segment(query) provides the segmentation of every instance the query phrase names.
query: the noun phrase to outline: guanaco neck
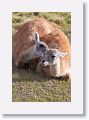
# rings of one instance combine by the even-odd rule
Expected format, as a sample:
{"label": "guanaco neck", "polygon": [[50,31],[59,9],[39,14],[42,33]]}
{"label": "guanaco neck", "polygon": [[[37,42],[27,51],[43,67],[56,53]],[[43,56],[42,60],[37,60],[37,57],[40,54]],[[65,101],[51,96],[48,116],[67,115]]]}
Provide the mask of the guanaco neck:
{"label": "guanaco neck", "polygon": [[21,57],[22,57],[24,62],[26,62],[32,59],[34,59],[38,57],[35,52],[35,46],[33,46],[31,47],[23,53]]}
{"label": "guanaco neck", "polygon": [[56,63],[54,65],[50,65],[50,72],[51,76],[58,77],[60,73],[60,58],[57,58]]}

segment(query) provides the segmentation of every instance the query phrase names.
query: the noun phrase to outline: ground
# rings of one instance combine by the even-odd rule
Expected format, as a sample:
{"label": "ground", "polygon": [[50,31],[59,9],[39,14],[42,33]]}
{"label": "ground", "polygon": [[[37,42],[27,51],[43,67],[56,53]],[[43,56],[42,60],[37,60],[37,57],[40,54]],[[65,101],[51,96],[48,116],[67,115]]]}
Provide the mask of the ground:
{"label": "ground", "polygon": [[[54,77],[49,78],[45,76],[39,74],[34,71],[28,71],[24,69],[20,69],[16,68],[15,67],[13,64],[12,81],[12,101],[15,102],[70,102],[71,100],[71,80],[67,79],[63,79],[53,78]],[[47,12],[41,13],[37,13],[19,12],[14,12],[12,15],[12,33],[14,34],[19,26],[21,25],[28,20],[30,20],[35,17],[42,17],[57,24],[59,27],[59,28],[63,30],[68,37],[70,41],[71,39],[71,14],[69,13],[63,13],[65,12],[57,13],[45,13]]]}

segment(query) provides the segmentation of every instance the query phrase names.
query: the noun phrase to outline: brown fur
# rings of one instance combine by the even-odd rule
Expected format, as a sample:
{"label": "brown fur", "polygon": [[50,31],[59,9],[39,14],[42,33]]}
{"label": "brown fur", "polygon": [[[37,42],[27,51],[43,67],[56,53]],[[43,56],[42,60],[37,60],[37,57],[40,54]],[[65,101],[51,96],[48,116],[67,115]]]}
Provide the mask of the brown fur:
{"label": "brown fur", "polygon": [[20,57],[23,53],[25,51],[29,48],[34,45],[34,36],[35,32],[38,32],[40,36],[40,39],[44,36],[46,35],[55,29],[55,27],[58,28],[56,27],[58,26],[54,25],[46,20],[42,18],[36,18],[38,19],[34,19],[30,21],[27,21],[29,22],[23,24],[13,36],[13,44],[12,42],[13,48],[12,46],[13,50],[13,55],[15,64],[16,64],[18,65],[21,61]]}
{"label": "brown fur", "polygon": [[[67,54],[66,56],[61,58],[60,63],[60,71],[61,69],[60,74],[63,74],[67,72],[68,69],[70,71],[71,62],[70,64],[71,58],[71,50],[70,43],[67,37],[62,31],[57,29],[57,30],[52,31],[52,32],[45,36],[44,35],[43,41],[45,41],[49,48],[54,48],[55,50],[55,48],[60,50],[62,52],[68,52],[68,56]],[[44,73],[47,74],[49,73],[49,69],[47,69],[43,66],[40,67],[40,69],[43,69],[39,71],[45,70],[44,71]]]}
{"label": "brown fur", "polygon": [[[56,25],[44,19],[38,18],[39,19],[34,19],[30,21],[29,21],[21,26],[17,32],[13,37],[13,55],[15,64],[19,64],[21,61],[20,57],[23,53],[23,52],[29,48],[34,45],[34,33],[37,32],[39,33],[40,37],[41,40],[45,42],[48,46],[50,48],[54,48],[54,49],[56,48],[63,52],[68,52],[70,53],[66,56],[62,58],[61,59],[61,73],[63,73],[69,68],[70,70],[70,61],[71,59],[70,54],[71,52],[70,43],[66,35],[60,30],[58,28]],[[48,65],[47,67],[40,66],[40,71],[41,71],[47,75],[51,76],[50,75],[50,73]]]}

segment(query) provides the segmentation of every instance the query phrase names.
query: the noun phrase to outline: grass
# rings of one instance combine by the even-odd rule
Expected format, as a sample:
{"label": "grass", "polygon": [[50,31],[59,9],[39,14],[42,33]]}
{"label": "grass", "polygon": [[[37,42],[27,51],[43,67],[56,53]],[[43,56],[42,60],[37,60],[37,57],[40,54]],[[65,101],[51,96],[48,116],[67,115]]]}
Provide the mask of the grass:
{"label": "grass", "polygon": [[[71,100],[71,80],[65,79],[64,80],[53,78],[49,78],[36,73],[35,71],[29,71],[31,72],[24,70],[26,69],[19,69],[14,67],[14,64],[13,67],[12,84],[12,101],[15,102],[51,102],[70,102]],[[59,28],[63,30],[68,37],[70,41],[71,37],[71,17],[70,13],[66,13],[62,12],[58,13],[43,12],[37,13],[39,12],[34,13],[24,12],[14,12],[12,15],[12,31],[13,29],[12,33],[14,34],[19,26],[20,26],[25,22],[32,19],[32,18],[39,17],[41,18],[42,17],[57,24],[59,27]]]}

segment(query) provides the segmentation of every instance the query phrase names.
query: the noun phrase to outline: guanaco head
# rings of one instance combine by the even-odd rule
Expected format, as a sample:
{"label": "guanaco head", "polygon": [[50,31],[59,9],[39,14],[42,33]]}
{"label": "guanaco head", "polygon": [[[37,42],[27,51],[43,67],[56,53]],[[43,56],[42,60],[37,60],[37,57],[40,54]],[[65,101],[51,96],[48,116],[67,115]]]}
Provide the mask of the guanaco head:
{"label": "guanaco head", "polygon": [[35,40],[34,38],[35,42],[35,54],[38,56],[43,57],[45,52],[48,50],[48,45],[45,43],[41,41],[40,40],[38,32],[36,32],[35,35]]}
{"label": "guanaco head", "polygon": [[46,53],[45,53],[43,58],[42,59],[41,65],[42,64],[44,66],[49,65],[53,65],[57,63],[59,58],[61,57],[65,57],[63,56],[67,55],[67,52],[61,52],[57,49],[49,49],[49,51],[48,49]]}

